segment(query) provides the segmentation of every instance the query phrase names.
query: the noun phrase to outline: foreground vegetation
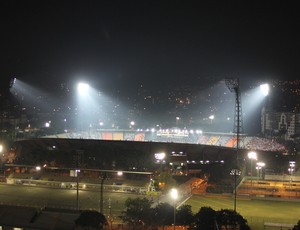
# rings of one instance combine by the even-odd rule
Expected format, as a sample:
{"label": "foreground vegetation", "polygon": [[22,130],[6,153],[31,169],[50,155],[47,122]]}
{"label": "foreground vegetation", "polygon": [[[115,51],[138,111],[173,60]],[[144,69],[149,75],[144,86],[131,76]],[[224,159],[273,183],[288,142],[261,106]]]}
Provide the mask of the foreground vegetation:
{"label": "foreground vegetation", "polygon": [[182,205],[177,209],[168,203],[161,203],[153,207],[153,202],[152,202],[146,198],[138,198],[134,199],[128,198],[125,203],[125,208],[121,217],[124,223],[128,224],[131,229],[140,229],[155,228],[174,225],[177,226],[189,226],[190,229],[205,230],[226,229],[246,230],[250,230],[246,220],[238,213],[232,210],[223,209],[216,211],[209,207],[201,207],[197,213],[193,214],[190,205]]}
{"label": "foreground vegetation", "polygon": [[[241,199],[237,198],[237,212],[243,216],[247,220],[250,227],[255,230],[263,230],[265,222],[277,223],[296,224],[300,218],[300,202],[296,201],[270,200],[261,200]],[[192,206],[192,212],[195,213],[202,207],[210,207],[215,210],[228,209],[233,209],[234,201],[232,198],[228,198],[220,196],[192,196],[185,204]]]}
{"label": "foreground vegetation", "polygon": [[[234,203],[232,198],[221,196],[192,196],[191,198],[179,206],[176,211],[176,226],[185,225],[197,229],[214,230],[217,226],[221,229],[228,229],[232,228],[242,230],[264,230],[264,223],[289,224],[295,226],[293,229],[299,229],[300,209],[300,201],[266,200],[237,199],[237,212],[232,211]],[[173,225],[174,207],[167,203],[161,203],[154,207],[152,202],[145,198],[135,198],[137,199],[128,198],[125,202],[125,208],[122,217],[123,221],[134,228],[154,226],[162,226]]]}

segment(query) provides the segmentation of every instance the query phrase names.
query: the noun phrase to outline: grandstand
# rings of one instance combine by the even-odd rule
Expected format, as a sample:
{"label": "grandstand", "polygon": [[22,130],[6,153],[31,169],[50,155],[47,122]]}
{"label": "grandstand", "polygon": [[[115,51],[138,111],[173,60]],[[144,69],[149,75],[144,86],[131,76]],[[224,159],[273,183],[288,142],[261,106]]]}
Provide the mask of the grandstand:
{"label": "grandstand", "polygon": [[298,179],[294,181],[288,180],[272,180],[264,179],[264,180],[244,178],[240,185],[238,186],[237,190],[237,194],[240,195],[252,196],[261,197],[266,197],[289,198],[299,198],[300,196],[300,182],[298,177]]}
{"label": "grandstand", "polygon": [[[150,130],[148,131],[119,130],[97,130],[86,132],[69,132],[45,137],[50,138],[60,138],[83,139],[109,140],[130,141],[161,142],[166,143],[197,144],[232,148],[236,148],[237,144],[237,139],[236,134],[232,133],[224,133],[202,132],[191,132],[187,130],[169,129],[153,131]],[[244,135],[240,135],[239,149],[244,149],[276,152],[282,152],[286,151],[285,146],[277,142],[273,139],[262,138],[251,136]]]}

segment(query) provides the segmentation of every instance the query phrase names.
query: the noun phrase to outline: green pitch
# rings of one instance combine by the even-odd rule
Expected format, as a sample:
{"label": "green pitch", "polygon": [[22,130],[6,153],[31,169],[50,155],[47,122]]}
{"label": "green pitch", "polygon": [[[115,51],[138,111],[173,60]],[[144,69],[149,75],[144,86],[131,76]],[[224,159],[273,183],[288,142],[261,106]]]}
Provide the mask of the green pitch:
{"label": "green pitch", "polygon": [[[244,217],[248,222],[252,230],[263,230],[265,222],[279,223],[296,224],[300,218],[300,201],[263,200],[256,200],[237,198],[236,211]],[[184,203],[192,206],[192,210],[194,213],[198,212],[201,207],[210,207],[217,211],[221,209],[234,209],[234,199],[220,196],[198,196],[194,195],[188,200]],[[274,229],[272,228],[266,228],[269,229]]]}

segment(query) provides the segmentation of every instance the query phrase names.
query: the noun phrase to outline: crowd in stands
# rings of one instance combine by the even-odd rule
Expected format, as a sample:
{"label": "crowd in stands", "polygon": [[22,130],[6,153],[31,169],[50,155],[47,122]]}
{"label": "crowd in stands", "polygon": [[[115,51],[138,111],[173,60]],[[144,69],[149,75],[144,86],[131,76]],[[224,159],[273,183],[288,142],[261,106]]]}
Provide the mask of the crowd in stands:
{"label": "crowd in stands", "polygon": [[[236,135],[230,134],[209,134],[204,133],[198,134],[193,134],[177,135],[173,134],[169,135],[158,135],[152,132],[123,131],[115,131],[109,130],[111,131],[86,132],[76,133],[65,133],[60,135],[56,135],[55,137],[62,138],[71,138],[107,140],[134,141],[143,141],[176,143],[199,144],[203,145],[218,146],[228,147],[235,148],[237,144],[237,140]],[[268,151],[285,151],[285,146],[279,143],[272,139],[256,137],[254,136],[240,136],[239,147],[243,149],[259,150]]]}

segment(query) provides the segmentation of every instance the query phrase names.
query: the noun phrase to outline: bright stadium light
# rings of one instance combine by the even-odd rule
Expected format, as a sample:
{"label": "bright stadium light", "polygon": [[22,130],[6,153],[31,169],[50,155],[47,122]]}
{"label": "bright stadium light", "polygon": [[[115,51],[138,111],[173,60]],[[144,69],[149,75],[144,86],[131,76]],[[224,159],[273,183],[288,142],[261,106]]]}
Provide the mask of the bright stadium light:
{"label": "bright stadium light", "polygon": [[249,159],[253,159],[257,160],[257,153],[253,151],[252,151],[248,153],[248,157]]}
{"label": "bright stadium light", "polygon": [[264,96],[267,96],[269,93],[269,85],[267,84],[262,84],[261,86],[260,84],[260,89]]}
{"label": "bright stadium light", "polygon": [[87,94],[89,90],[89,85],[86,83],[78,83],[77,88],[78,91],[80,95],[84,96],[87,95]]}

